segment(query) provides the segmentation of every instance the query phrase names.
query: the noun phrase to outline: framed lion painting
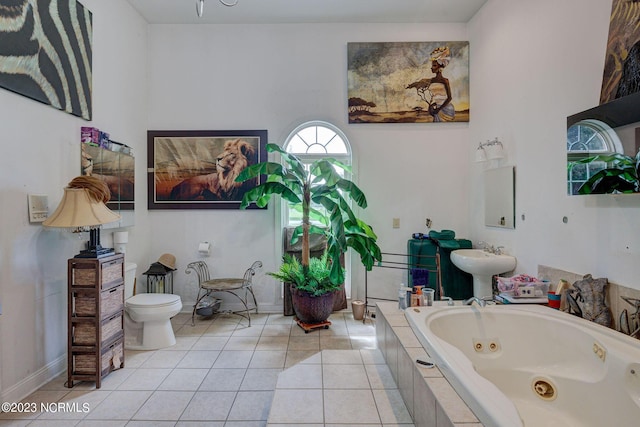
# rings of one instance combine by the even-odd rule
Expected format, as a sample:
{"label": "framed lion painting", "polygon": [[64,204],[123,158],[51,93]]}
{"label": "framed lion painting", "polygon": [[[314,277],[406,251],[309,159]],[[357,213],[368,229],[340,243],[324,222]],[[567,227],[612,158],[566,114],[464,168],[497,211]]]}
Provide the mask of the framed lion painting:
{"label": "framed lion painting", "polygon": [[[245,193],[261,183],[263,177],[237,184],[235,180],[243,169],[250,165],[265,161],[266,157],[267,130],[221,131],[156,131],[150,130],[148,134],[148,209],[238,209]],[[253,203],[249,208],[258,208]]]}
{"label": "framed lion painting", "polygon": [[349,123],[411,123],[468,122],[470,113],[469,92],[469,41],[445,41],[443,42],[367,42],[347,43],[348,57],[348,99]]}

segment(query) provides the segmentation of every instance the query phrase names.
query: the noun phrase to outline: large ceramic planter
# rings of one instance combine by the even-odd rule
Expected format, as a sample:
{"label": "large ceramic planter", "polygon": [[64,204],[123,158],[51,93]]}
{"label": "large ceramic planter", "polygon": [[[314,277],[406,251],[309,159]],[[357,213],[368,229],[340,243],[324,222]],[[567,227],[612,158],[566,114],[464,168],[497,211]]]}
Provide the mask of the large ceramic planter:
{"label": "large ceramic planter", "polygon": [[292,302],[297,318],[302,322],[310,324],[325,322],[333,311],[333,306],[334,292],[319,296],[313,296],[309,293],[297,290],[292,285],[291,290]]}

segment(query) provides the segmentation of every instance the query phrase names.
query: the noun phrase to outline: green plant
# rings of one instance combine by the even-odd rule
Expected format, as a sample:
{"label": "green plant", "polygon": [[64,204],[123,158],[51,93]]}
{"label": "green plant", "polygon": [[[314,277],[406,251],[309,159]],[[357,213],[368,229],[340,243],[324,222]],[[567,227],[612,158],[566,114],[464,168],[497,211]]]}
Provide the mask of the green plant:
{"label": "green plant", "polygon": [[633,157],[618,153],[602,155],[598,155],[575,161],[569,163],[569,172],[575,164],[588,164],[596,161],[605,162],[610,166],[599,171],[592,175],[578,190],[579,194],[632,193],[640,192],[640,151]]}
{"label": "green plant", "polygon": [[298,290],[309,293],[313,296],[318,296],[339,290],[342,284],[332,283],[330,279],[330,267],[326,251],[321,258],[310,258],[310,262],[306,275],[301,264],[296,257],[289,254],[284,255],[282,264],[277,272],[266,273],[285,283],[293,283]]}
{"label": "green plant", "polygon": [[[342,177],[336,169],[350,171],[349,167],[331,158],[324,158],[316,161],[306,167],[298,157],[285,151],[275,144],[268,144],[266,148],[268,152],[278,152],[287,166],[274,162],[264,162],[249,166],[241,172],[235,181],[242,182],[266,174],[266,181],[245,193],[240,208],[244,209],[253,201],[260,207],[266,206],[272,195],[278,195],[285,200],[294,208],[300,207],[302,214],[302,224],[295,229],[292,238],[292,244],[302,237],[302,249],[300,265],[303,277],[308,280],[311,276],[310,267],[309,233],[324,234],[327,238],[327,244],[325,265],[329,270],[329,280],[334,286],[344,283],[344,271],[340,263],[341,256],[350,246],[360,255],[361,263],[370,271],[376,261],[381,261],[381,252],[376,242],[377,237],[370,225],[355,216],[348,202],[349,199],[362,209],[368,207],[364,193],[351,181]],[[324,226],[311,225],[310,218],[319,220]],[[324,209],[317,209],[313,206],[320,206]]]}

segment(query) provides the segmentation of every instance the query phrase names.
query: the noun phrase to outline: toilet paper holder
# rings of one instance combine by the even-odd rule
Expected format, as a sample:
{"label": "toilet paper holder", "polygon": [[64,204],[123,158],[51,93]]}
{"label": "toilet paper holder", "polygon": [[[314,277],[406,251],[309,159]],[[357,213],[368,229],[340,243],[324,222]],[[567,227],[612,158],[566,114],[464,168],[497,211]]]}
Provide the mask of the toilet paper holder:
{"label": "toilet paper holder", "polygon": [[203,241],[205,242],[200,242],[198,246],[198,253],[203,256],[209,256],[210,254],[211,249],[211,245],[209,242]]}

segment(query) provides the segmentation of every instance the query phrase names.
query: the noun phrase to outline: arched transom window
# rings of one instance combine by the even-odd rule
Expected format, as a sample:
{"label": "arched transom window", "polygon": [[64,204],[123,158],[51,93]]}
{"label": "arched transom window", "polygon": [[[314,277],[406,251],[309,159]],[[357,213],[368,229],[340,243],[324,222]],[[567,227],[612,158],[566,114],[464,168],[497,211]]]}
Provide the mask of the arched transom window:
{"label": "arched transom window", "polygon": [[[321,121],[310,121],[302,124],[294,129],[286,140],[283,148],[288,152],[296,155],[306,166],[321,158],[326,157],[330,157],[350,166],[352,163],[352,157],[350,145],[344,133],[336,127],[329,123]],[[288,205],[283,205],[285,216],[285,223],[287,226],[296,225],[301,222],[301,212],[289,208]],[[346,176],[347,179],[351,179],[351,176]]]}

